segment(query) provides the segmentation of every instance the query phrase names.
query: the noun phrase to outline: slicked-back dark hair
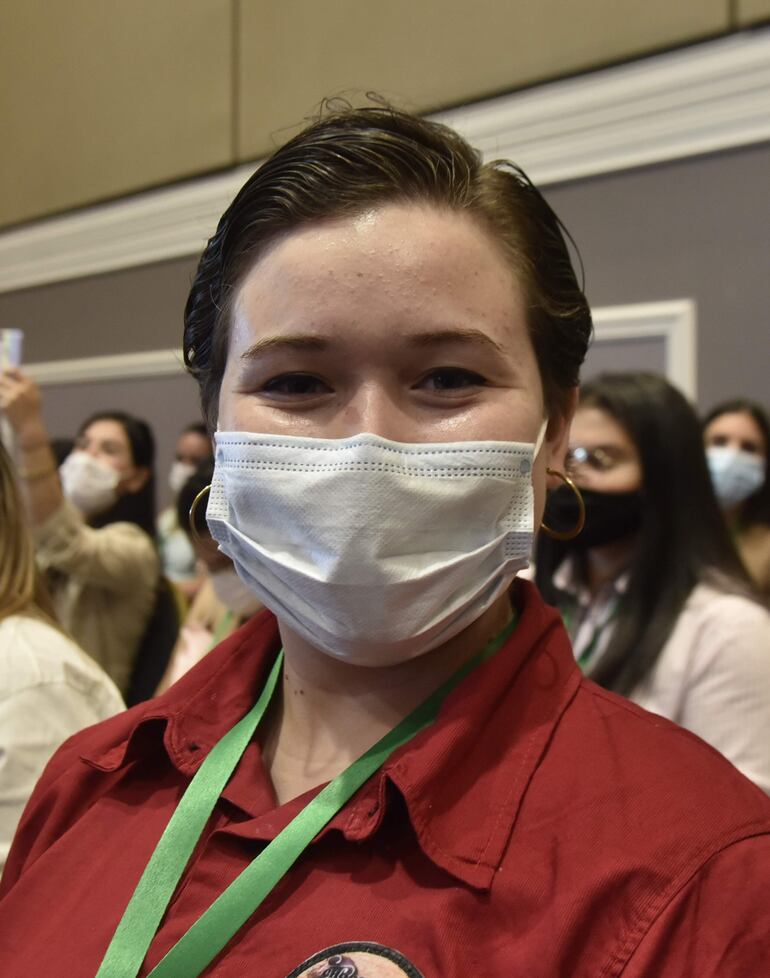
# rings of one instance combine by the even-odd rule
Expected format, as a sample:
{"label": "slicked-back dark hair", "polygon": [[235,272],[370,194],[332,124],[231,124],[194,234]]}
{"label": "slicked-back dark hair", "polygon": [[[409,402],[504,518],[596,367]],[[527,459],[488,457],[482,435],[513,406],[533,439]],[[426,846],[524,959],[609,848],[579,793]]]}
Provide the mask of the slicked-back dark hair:
{"label": "slicked-back dark hair", "polygon": [[754,420],[763,436],[765,448],[765,477],[762,485],[740,505],[740,524],[746,527],[759,523],[770,525],[770,420],[764,409],[755,402],[743,399],[735,399],[715,405],[702,421],[704,431],[713,420],[725,414],[747,414]]}
{"label": "slicked-back dark hair", "polygon": [[[595,407],[607,412],[627,433],[637,449],[642,472],[643,517],[631,563],[628,586],[622,600],[610,643],[590,678],[618,692],[629,694],[651,669],[664,646],[692,589],[700,582],[709,583],[721,589],[749,595],[752,587],[733,545],[713,490],[706,462],[699,421],[693,408],[680,392],[659,375],[642,372],[603,374],[582,387],[580,408]],[[552,574],[570,550],[569,545],[540,535],[537,548],[537,582],[545,598],[558,604],[558,595],[552,584]]]}
{"label": "slicked-back dark hair", "polygon": [[480,155],[451,128],[382,106],[326,113],[275,152],[246,183],[222,217],[201,258],[185,310],[184,362],[199,384],[204,415],[212,429],[216,422],[218,396],[226,361],[232,305],[241,283],[268,246],[281,236],[315,222],[352,216],[370,207],[388,203],[424,203],[474,216],[502,246],[525,291],[529,327],[549,412],[563,412],[571,389],[575,387],[592,329],[589,307],[575,274],[561,224],[549,205],[520,169],[508,162],[482,163]]}

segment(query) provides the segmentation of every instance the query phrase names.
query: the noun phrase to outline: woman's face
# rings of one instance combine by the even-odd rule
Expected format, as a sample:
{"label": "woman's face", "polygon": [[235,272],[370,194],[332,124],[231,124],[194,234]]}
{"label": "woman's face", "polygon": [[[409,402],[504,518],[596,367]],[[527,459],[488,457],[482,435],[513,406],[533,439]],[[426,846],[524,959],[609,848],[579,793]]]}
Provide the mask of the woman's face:
{"label": "woman's face", "polygon": [[577,409],[570,433],[568,464],[569,470],[579,487],[600,492],[628,492],[640,489],[643,483],[642,467],[636,447],[627,432],[608,412],[596,407],[586,407]]}
{"label": "woman's face", "polygon": [[116,471],[119,477],[118,493],[138,492],[147,480],[150,472],[145,468],[139,468],[134,463],[130,442],[123,426],[117,421],[110,419],[100,419],[91,423],[77,438],[75,448],[108,465]]}
{"label": "woman's face", "polygon": [[[219,402],[219,429],[339,439],[366,432],[401,442],[446,442],[458,440],[505,440],[534,442],[545,415],[542,386],[527,328],[524,295],[495,241],[469,217],[423,205],[385,205],[355,217],[311,225],[281,238],[253,267],[235,301],[228,357]],[[542,497],[545,464],[560,464],[566,447],[566,421],[556,417],[549,426],[545,451],[540,453],[535,482],[537,494]]]}
{"label": "woman's face", "polygon": [[762,431],[750,413],[742,412],[732,412],[717,416],[707,426],[704,432],[704,439],[706,447],[727,447],[766,459],[768,454],[768,447],[765,443]]}
{"label": "woman's face", "polygon": [[186,431],[181,434],[177,440],[175,451],[175,460],[195,468],[209,457],[212,453],[211,443],[207,437],[196,431]]}

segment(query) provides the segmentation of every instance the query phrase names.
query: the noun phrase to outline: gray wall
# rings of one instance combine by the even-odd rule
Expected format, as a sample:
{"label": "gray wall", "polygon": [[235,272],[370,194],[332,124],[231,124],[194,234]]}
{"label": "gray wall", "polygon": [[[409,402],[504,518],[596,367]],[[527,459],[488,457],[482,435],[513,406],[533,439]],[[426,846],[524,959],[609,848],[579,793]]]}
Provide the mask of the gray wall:
{"label": "gray wall", "polygon": [[770,234],[770,145],[763,145],[545,188],[547,197],[578,243],[585,267],[588,298],[594,306],[688,298],[697,302],[698,338],[697,370],[698,404],[704,409],[724,398],[741,395],[768,403],[770,277],[768,258]]}
{"label": "gray wall", "polygon": [[[24,358],[26,362],[48,361],[180,347],[182,340],[182,312],[197,259],[189,258],[0,295],[0,326],[15,326],[24,329]],[[83,419],[97,410],[113,408],[129,411],[151,422],[157,441],[158,496],[160,505],[166,505],[170,496],[165,484],[178,432],[190,422],[201,420],[196,384],[180,370],[179,376],[47,386],[43,389],[45,419],[53,436],[73,436]]]}
{"label": "gray wall", "polygon": [[[595,306],[685,298],[696,299],[698,321],[698,400],[701,407],[738,394],[768,401],[768,229],[770,225],[770,146],[765,145],[551,187],[545,193],[578,242],[583,257],[589,298]],[[42,361],[181,346],[182,310],[196,260],[192,258],[0,295],[0,325],[25,329],[25,360]],[[119,406],[143,415],[155,425],[159,443],[159,470],[163,483],[178,429],[199,415],[194,382],[182,376],[111,384],[94,383],[45,389],[46,412],[53,434],[70,434],[85,415],[102,407]],[[642,345],[637,353],[647,366],[659,353]],[[609,367],[604,349],[594,366]]]}

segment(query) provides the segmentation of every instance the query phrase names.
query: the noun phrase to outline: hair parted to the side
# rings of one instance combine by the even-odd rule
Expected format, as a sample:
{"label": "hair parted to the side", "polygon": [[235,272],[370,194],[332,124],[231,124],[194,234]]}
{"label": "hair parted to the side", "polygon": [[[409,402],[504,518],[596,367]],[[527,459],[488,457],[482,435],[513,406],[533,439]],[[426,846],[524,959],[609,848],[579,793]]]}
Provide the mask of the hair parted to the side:
{"label": "hair parted to the side", "polygon": [[55,624],[54,611],[36,565],[34,543],[26,521],[26,515],[21,496],[14,475],[12,462],[5,448],[0,441],[0,555],[0,621],[14,614],[33,614]]}
{"label": "hair parted to the side", "polygon": [[762,485],[740,505],[740,524],[747,528],[756,524],[770,524],[770,420],[766,411],[758,403],[745,399],[733,399],[714,406],[702,421],[704,431],[713,420],[726,414],[745,414],[751,417],[762,434],[765,447],[765,476]]}
{"label": "hair parted to the side", "polygon": [[592,329],[590,310],[573,268],[563,227],[547,202],[519,168],[506,161],[483,164],[479,153],[450,128],[382,105],[374,107],[328,111],[279,149],[249,179],[227,209],[203,252],[184,312],[184,362],[199,384],[204,415],[212,430],[216,424],[218,396],[226,361],[232,305],[243,279],[272,242],[280,236],[314,222],[356,215],[366,208],[387,203],[419,203],[464,212],[477,218],[501,244],[526,293],[530,333],[538,363],[549,413],[562,412],[578,377]]}
{"label": "hair parted to the side", "polygon": [[[700,582],[750,596],[753,590],[729,535],[710,481],[699,422],[693,407],[679,391],[659,375],[643,372],[603,374],[582,386],[579,408],[596,407],[608,413],[627,433],[638,451],[642,474],[643,517],[630,565],[628,585],[621,600],[612,638],[591,676],[592,680],[627,696],[651,669],[664,646],[692,589]],[[559,603],[551,576],[563,559],[574,550],[568,545],[539,536],[536,557],[536,580],[546,600]]]}

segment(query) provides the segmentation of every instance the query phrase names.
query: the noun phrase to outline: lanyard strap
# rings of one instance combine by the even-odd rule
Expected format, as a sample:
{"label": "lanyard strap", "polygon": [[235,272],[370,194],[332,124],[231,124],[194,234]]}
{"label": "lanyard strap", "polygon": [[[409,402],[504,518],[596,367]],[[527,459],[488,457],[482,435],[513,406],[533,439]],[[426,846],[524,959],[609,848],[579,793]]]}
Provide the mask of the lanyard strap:
{"label": "lanyard strap", "polygon": [[[590,641],[580,654],[576,656],[577,663],[584,671],[593,659],[600,641],[607,629],[613,624],[620,611],[621,599],[617,598],[613,608],[602,623],[593,630]],[[570,635],[573,622],[571,609],[566,606],[560,609],[563,623],[573,643],[576,636]]]}
{"label": "lanyard strap", "polygon": [[[394,751],[434,721],[446,696],[479,664],[493,655],[505,642],[515,627],[515,619],[477,655],[466,663],[399,724],[319,792],[315,797],[224,891],[153,969],[148,978],[197,978],[249,918],[323,828]],[[284,656],[280,653],[255,707],[215,745],[185,791],[144,871],[110,943],[96,978],[135,978],[144,959],[183,872],[222,791],[263,716],[275,688]]]}

